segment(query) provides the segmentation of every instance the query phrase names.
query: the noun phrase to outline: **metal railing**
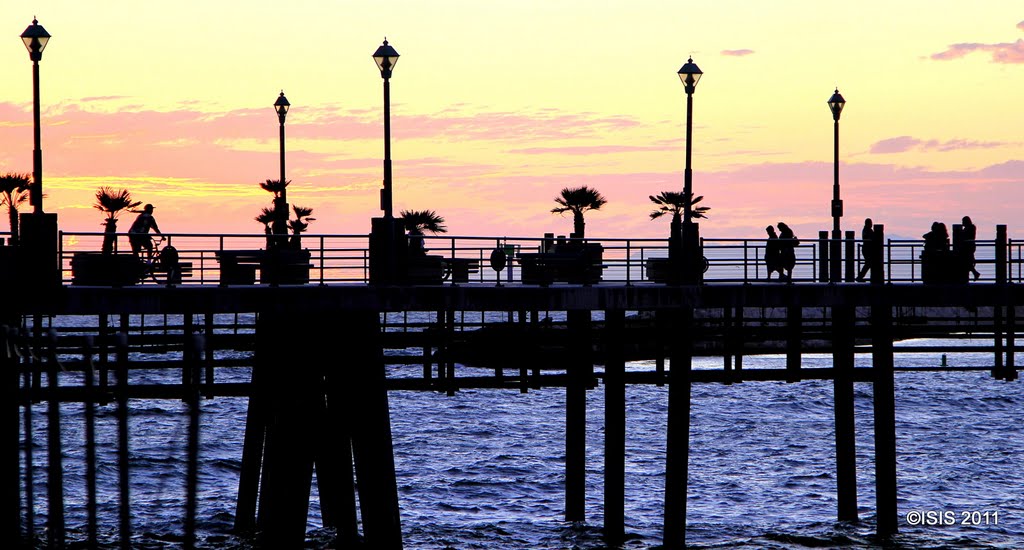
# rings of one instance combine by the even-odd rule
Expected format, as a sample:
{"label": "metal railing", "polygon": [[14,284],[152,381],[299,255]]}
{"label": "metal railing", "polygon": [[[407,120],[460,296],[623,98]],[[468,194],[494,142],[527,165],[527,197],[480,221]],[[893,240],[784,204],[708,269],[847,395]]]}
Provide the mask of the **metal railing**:
{"label": "metal railing", "polygon": [[[461,236],[424,236],[426,252],[449,264],[452,258],[469,265],[468,283],[517,283],[523,281],[521,255],[543,252],[553,244],[583,244],[570,239],[552,241],[546,238]],[[303,234],[301,247],[310,253],[310,284],[366,284],[369,279],[369,235]],[[218,258],[220,252],[234,250],[260,250],[266,248],[267,236],[263,234],[165,233],[163,245],[174,245],[181,262],[192,265],[181,285],[214,285],[221,283],[221,268]],[[708,266],[702,277],[705,283],[754,283],[767,281],[764,239],[728,239],[704,238],[700,242]],[[588,239],[582,242],[601,244],[601,283],[627,284],[652,284],[651,261],[668,257],[667,239]],[[885,282],[898,283],[922,282],[922,240],[890,240],[884,243]],[[59,253],[63,282],[70,283],[72,279],[72,260],[78,252],[100,252],[104,236],[102,232],[61,232]],[[801,240],[795,250],[797,263],[793,271],[793,283],[822,281],[823,248],[829,240]],[[996,281],[996,240],[977,240],[976,258],[982,281]],[[1007,245],[1007,272],[1009,281],[1018,282],[1024,278],[1024,241],[1010,241]],[[860,239],[843,239],[844,250],[854,249],[854,257],[842,261],[853,262],[854,274],[864,262]],[[493,270],[490,258],[495,249],[505,250],[507,259],[500,271]],[[118,234],[114,253],[129,254],[127,234]],[[139,284],[158,284],[159,280],[145,280]],[[452,284],[451,276],[443,284]]]}

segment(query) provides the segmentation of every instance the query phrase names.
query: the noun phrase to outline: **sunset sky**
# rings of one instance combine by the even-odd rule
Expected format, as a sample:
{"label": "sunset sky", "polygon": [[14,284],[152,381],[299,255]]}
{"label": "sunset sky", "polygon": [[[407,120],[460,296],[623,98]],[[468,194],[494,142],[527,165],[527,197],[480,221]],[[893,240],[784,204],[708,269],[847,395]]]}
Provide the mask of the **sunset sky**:
{"label": "sunset sky", "polygon": [[447,218],[451,235],[531,236],[571,232],[572,219],[549,213],[562,186],[592,185],[609,198],[606,207],[587,216],[588,237],[661,237],[667,233],[667,220],[650,221],[650,194],[683,188],[686,95],[676,73],[690,54],[704,72],[694,95],[693,188],[712,209],[700,229],[704,237],[762,237],[764,225],[786,220],[803,237],[831,227],[833,124],[826,102],[837,85],[848,102],[841,121],[840,159],[845,229],[859,229],[866,215],[887,226],[887,234],[919,238],[934,220],[955,223],[966,213],[979,225],[979,238],[992,238],[995,223],[1009,224],[1011,236],[1024,237],[1024,24],[1021,0],[932,0],[823,2],[520,0],[516,2],[444,0],[246,2],[183,0],[172,2],[0,0],[8,36],[0,45],[0,172],[32,170],[32,65],[19,36],[35,15],[52,36],[41,63],[45,205],[65,230],[100,231],[102,215],[91,207],[98,186],[127,187],[138,200],[155,204],[160,227],[167,232],[263,232],[252,218],[271,200],[257,182],[278,176],[278,121],[272,105],[282,88],[293,105],[286,124],[289,202],[315,208],[310,233],[367,233],[377,209],[382,176],[382,81],[371,55],[385,36],[401,55],[391,80],[395,210],[433,208]]}

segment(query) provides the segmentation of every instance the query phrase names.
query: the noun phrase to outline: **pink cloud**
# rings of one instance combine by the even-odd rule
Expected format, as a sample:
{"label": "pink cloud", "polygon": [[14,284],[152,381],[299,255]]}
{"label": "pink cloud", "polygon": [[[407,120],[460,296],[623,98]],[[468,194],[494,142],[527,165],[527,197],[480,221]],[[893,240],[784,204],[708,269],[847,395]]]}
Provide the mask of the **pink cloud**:
{"label": "pink cloud", "polygon": [[911,150],[931,150],[945,152],[959,150],[997,148],[1012,144],[1005,142],[994,142],[958,139],[944,141],[934,140],[923,140],[907,136],[899,136],[894,138],[890,138],[876,142],[870,147],[869,152],[873,154],[888,154],[905,152]]}
{"label": "pink cloud", "polygon": [[1021,30],[1024,30],[1024,21],[1021,21],[1021,22],[1017,24],[1017,28]]}
{"label": "pink cloud", "polygon": [[746,49],[737,49],[733,50],[723,50],[719,53],[724,56],[728,56],[741,57],[750,55],[755,53],[754,50]]}
{"label": "pink cloud", "polygon": [[945,51],[934,54],[930,57],[935,60],[950,60],[960,58],[975,52],[986,52],[990,54],[993,62],[1004,64],[1017,64],[1024,63],[1024,39],[1019,39],[1015,42],[990,44],[980,43],[962,43],[950,45]]}
{"label": "pink cloud", "polygon": [[542,147],[512,149],[506,152],[517,154],[548,154],[571,155],[601,155],[605,154],[639,152],[650,151],[661,151],[670,150],[671,148],[667,146],[640,146],[618,145],[595,145],[591,146]]}

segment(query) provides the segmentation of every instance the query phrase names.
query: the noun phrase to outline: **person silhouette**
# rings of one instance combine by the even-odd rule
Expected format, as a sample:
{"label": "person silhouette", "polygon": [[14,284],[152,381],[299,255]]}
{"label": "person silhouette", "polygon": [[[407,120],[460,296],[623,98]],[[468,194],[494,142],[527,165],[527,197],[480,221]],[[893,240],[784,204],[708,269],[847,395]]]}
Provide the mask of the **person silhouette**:
{"label": "person silhouette", "polygon": [[930,231],[923,235],[924,241],[923,250],[921,255],[922,265],[922,278],[924,283],[931,283],[946,282],[949,277],[949,267],[950,245],[948,231],[944,223],[934,221]]}
{"label": "person silhouette", "polygon": [[152,257],[153,253],[153,243],[148,233],[151,229],[156,233],[162,235],[153,216],[154,205],[150,204],[146,204],[142,212],[139,213],[129,230],[128,235],[132,250],[136,256],[140,256],[142,249],[147,250],[147,257]]}
{"label": "person silhouette", "polygon": [[780,268],[785,271],[785,280],[792,283],[792,272],[796,263],[795,248],[798,246],[799,242],[791,228],[783,222],[778,222],[777,225],[779,232],[778,236],[780,249]]}
{"label": "person silhouette", "polygon": [[782,280],[784,273],[781,264],[781,245],[777,235],[773,226],[769,225],[766,230],[768,236],[765,246],[765,254],[764,259],[767,271],[767,279],[771,281],[773,272],[779,272],[779,280]]}
{"label": "person silhouette", "polygon": [[975,258],[977,229],[969,216],[962,217],[961,248],[962,260],[972,274],[976,282],[980,277],[980,272],[977,271]]}
{"label": "person silhouette", "polygon": [[856,279],[859,282],[864,282],[867,274],[872,268],[877,258],[881,251],[881,243],[877,243],[872,221],[870,218],[866,218],[862,232],[862,265]]}

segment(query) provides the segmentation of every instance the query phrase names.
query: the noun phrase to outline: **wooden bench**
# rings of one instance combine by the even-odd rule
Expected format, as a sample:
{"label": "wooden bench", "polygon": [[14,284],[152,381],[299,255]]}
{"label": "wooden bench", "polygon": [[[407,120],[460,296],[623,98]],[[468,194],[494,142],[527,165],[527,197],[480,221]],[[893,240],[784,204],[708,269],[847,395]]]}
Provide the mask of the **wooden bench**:
{"label": "wooden bench", "polygon": [[521,279],[523,283],[544,285],[561,281],[582,284],[592,284],[600,281],[603,274],[603,248],[599,243],[581,245],[557,246],[551,251],[538,253],[520,253],[518,257],[521,267]]}
{"label": "wooden bench", "polygon": [[445,258],[443,261],[445,271],[444,276],[444,280],[449,280],[453,283],[468,283],[470,273],[479,273],[479,260],[468,258]]}
{"label": "wooden bench", "polygon": [[251,285],[256,283],[256,270],[260,269],[260,284],[305,284],[309,282],[309,271],[313,267],[310,261],[311,255],[308,250],[222,250],[214,252],[220,264],[220,285]]}

